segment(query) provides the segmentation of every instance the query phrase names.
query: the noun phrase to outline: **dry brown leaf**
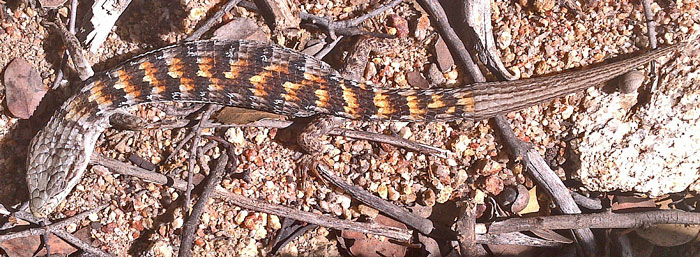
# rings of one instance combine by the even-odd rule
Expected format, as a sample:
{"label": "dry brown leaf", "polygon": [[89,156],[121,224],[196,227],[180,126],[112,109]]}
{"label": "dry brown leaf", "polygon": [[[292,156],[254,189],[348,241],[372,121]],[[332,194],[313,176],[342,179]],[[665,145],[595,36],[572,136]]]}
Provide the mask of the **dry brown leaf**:
{"label": "dry brown leaf", "polygon": [[541,238],[556,242],[568,244],[575,242],[573,240],[559,234],[552,230],[548,229],[534,229],[536,230],[531,230],[531,232]]}
{"label": "dry brown leaf", "polygon": [[529,195],[528,202],[526,206],[523,210],[517,213],[521,215],[532,213],[536,213],[539,212],[540,208],[537,196],[537,187],[535,186],[529,190]]}
{"label": "dry brown leaf", "polygon": [[248,124],[264,119],[274,119],[283,120],[284,116],[279,115],[266,112],[258,111],[249,109],[234,107],[226,107],[221,110],[215,118],[219,122],[225,124],[234,124],[243,125]]}
{"label": "dry brown leaf", "polygon": [[267,35],[257,23],[253,19],[247,18],[236,18],[217,29],[214,33],[213,38],[225,40],[239,40],[243,39],[250,40],[255,40],[265,42],[270,42],[270,41]]}
{"label": "dry brown leaf", "polygon": [[613,200],[612,209],[614,211],[622,210],[626,209],[649,208],[656,209],[656,205],[652,199],[634,197],[630,196],[622,196],[616,195]]}
{"label": "dry brown leaf", "polygon": [[[391,242],[387,239],[371,235],[368,236],[358,232],[343,230],[340,240],[344,240],[341,245],[346,246],[348,251],[352,256],[363,257],[372,257],[391,256],[398,257],[405,256],[407,250],[405,245],[401,245]],[[384,225],[405,229],[407,228],[404,224],[387,217],[380,214],[375,218],[373,222]],[[354,240],[354,242],[347,242],[350,240]]]}
{"label": "dry brown leaf", "polygon": [[55,8],[63,5],[67,0],[39,0],[40,3],[42,7],[47,8]]}
{"label": "dry brown leaf", "polygon": [[4,78],[4,82],[6,86],[6,102],[8,109],[13,116],[23,119],[28,119],[33,113],[48,89],[42,83],[41,77],[31,64],[20,58],[16,58],[9,64],[5,70]]}
{"label": "dry brown leaf", "polygon": [[[19,256],[32,256],[40,245],[41,241],[39,236],[31,236],[29,237],[16,238],[11,240],[0,242],[0,246],[10,257]],[[48,242],[52,255],[57,254],[63,256],[67,256],[77,251],[78,250],[71,245],[54,235],[50,233]],[[83,228],[72,234],[85,242],[90,242],[90,236],[89,227]],[[47,254],[45,248],[37,253],[37,256],[42,256]]]}
{"label": "dry brown leaf", "polygon": [[512,213],[518,213],[525,209],[529,203],[530,199],[530,193],[526,187],[522,185],[518,185],[516,186],[517,194],[516,199],[515,199],[510,208]]}
{"label": "dry brown leaf", "polygon": [[668,247],[676,246],[685,244],[695,239],[700,231],[700,225],[672,224],[658,224],[645,228],[639,228],[635,230],[636,234],[657,246]]}
{"label": "dry brown leaf", "polygon": [[541,256],[549,249],[543,248],[539,248],[530,246],[512,245],[488,245],[489,250],[494,254],[491,256],[506,257],[532,257]]}

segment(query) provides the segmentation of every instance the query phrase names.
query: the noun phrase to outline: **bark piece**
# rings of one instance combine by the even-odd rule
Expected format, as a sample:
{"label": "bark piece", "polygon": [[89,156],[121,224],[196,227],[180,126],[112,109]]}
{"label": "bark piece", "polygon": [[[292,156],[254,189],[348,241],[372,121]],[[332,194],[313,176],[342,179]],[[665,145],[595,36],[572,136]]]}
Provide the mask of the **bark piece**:
{"label": "bark piece", "polygon": [[480,60],[490,70],[508,80],[512,80],[516,79],[505,67],[496,48],[493,33],[493,28],[490,21],[491,17],[491,1],[462,1],[460,7],[464,9],[459,13],[463,15],[463,25],[460,30],[460,32],[463,42],[467,37],[470,41],[469,44],[476,50]]}
{"label": "bark piece", "polygon": [[132,1],[130,0],[96,0],[93,4],[91,9],[92,13],[90,19],[90,23],[91,27],[89,27],[86,33],[84,43],[89,46],[89,50],[92,52],[96,52],[99,47],[105,40],[119,17]]}

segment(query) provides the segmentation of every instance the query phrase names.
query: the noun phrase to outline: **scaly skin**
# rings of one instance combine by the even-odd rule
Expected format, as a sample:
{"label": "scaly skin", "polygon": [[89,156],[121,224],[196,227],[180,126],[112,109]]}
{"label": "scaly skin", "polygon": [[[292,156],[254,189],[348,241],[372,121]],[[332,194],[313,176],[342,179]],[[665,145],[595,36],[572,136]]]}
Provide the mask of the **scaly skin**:
{"label": "scaly skin", "polygon": [[44,217],[51,213],[79,181],[86,168],[98,137],[108,126],[109,116],[119,109],[143,103],[171,101],[214,103],[258,110],[294,117],[305,117],[320,114],[363,120],[446,121],[461,119],[481,120],[503,113],[514,111],[575,92],[613,78],[643,64],[675,50],[678,46],[669,46],[617,62],[590,69],[563,73],[539,78],[500,82],[475,83],[458,88],[441,89],[391,89],[373,88],[361,83],[344,79],[328,65],[317,59],[279,46],[250,41],[209,41],[190,42],[153,51],[137,57],[111,70],[97,74],[87,81],[83,89],[64,103],[47,124],[32,140],[28,157],[27,181],[30,192],[30,209],[35,216]]}

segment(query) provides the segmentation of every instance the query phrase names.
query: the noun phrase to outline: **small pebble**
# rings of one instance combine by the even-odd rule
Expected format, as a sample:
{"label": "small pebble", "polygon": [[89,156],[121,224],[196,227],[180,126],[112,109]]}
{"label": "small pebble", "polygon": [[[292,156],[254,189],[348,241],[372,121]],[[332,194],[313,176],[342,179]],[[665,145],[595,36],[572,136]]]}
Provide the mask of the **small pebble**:
{"label": "small pebble", "polygon": [[556,1],[554,0],[535,0],[533,4],[535,8],[535,10],[541,13],[544,13],[548,11],[552,10],[555,5]]}
{"label": "small pebble", "polygon": [[446,44],[442,38],[440,37],[435,44],[435,51],[437,62],[439,66],[439,67],[442,71],[446,71],[450,69],[454,64],[455,63],[453,58]]}
{"label": "small pebble", "polygon": [[397,14],[392,14],[391,16],[390,14],[391,22],[391,26],[393,26],[393,28],[396,28],[396,35],[400,38],[404,38],[408,36],[409,32],[409,28],[407,20],[401,16]]}
{"label": "small pebble", "polygon": [[427,73],[427,78],[430,82],[431,83],[437,85],[443,84],[446,80],[444,76],[438,67],[435,63],[431,63],[428,68]]}
{"label": "small pebble", "polygon": [[432,189],[428,189],[422,193],[422,203],[427,206],[430,207],[434,206],[436,202],[436,196],[433,190]]}
{"label": "small pebble", "polygon": [[487,177],[486,178],[484,184],[485,188],[484,189],[489,193],[493,195],[498,195],[504,188],[504,183],[502,179],[501,179],[496,175],[492,175]]}
{"label": "small pebble", "polygon": [[642,84],[645,78],[644,73],[639,71],[629,71],[621,76],[619,80],[619,85],[618,85],[620,92],[624,94],[628,94],[635,93]]}
{"label": "small pebble", "polygon": [[418,19],[414,30],[414,37],[419,40],[419,41],[424,39],[427,35],[427,30],[430,24],[430,20],[426,14],[422,14]]}
{"label": "small pebble", "polygon": [[409,85],[413,86],[414,87],[423,89],[427,89],[430,87],[430,83],[418,72],[414,71],[406,74],[406,79]]}
{"label": "small pebble", "polygon": [[379,214],[379,211],[371,207],[367,206],[363,204],[360,204],[358,207],[359,213],[373,219]]}

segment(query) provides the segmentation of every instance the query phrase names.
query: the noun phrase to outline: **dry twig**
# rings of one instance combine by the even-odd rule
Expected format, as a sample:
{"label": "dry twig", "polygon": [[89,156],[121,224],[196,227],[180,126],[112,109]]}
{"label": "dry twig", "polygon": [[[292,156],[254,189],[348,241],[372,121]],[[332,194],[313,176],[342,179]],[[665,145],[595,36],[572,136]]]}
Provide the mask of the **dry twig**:
{"label": "dry twig", "polygon": [[578,214],[547,216],[531,218],[512,218],[502,221],[494,222],[488,225],[488,233],[505,233],[521,231],[529,231],[535,229],[568,229],[591,228],[638,228],[654,224],[675,224],[700,225],[700,213],[668,210],[656,210],[654,211],[627,213],[614,213],[608,212],[588,214]]}
{"label": "dry twig", "polygon": [[[99,256],[112,256],[99,249],[81,241],[72,235],[62,230],[66,226],[73,223],[77,223],[91,214],[99,211],[107,207],[107,205],[102,205],[94,209],[89,210],[55,223],[49,224],[43,227],[37,228],[33,228],[17,232],[11,232],[0,236],[0,241],[4,241],[22,237],[34,236],[41,235],[45,233],[53,233],[84,251]],[[38,221],[30,214],[21,214],[17,213],[19,217],[20,217],[34,223]]]}
{"label": "dry twig", "polygon": [[371,207],[376,209],[390,217],[399,221],[415,229],[424,234],[437,238],[455,239],[455,233],[448,228],[433,223],[432,221],[414,214],[398,206],[373,195],[359,187],[349,184],[341,178],[334,175],[325,164],[319,163],[316,168],[322,178],[340,188],[347,193],[353,198]]}
{"label": "dry twig", "polygon": [[[191,256],[191,250],[195,232],[201,216],[208,201],[214,191],[215,187],[220,183],[222,177],[228,161],[228,155],[221,154],[217,162],[216,167],[212,173],[210,173],[204,187],[203,191],[193,208],[191,213],[188,218],[183,227],[180,248],[178,255],[180,257]],[[235,163],[235,159],[231,159]]]}

